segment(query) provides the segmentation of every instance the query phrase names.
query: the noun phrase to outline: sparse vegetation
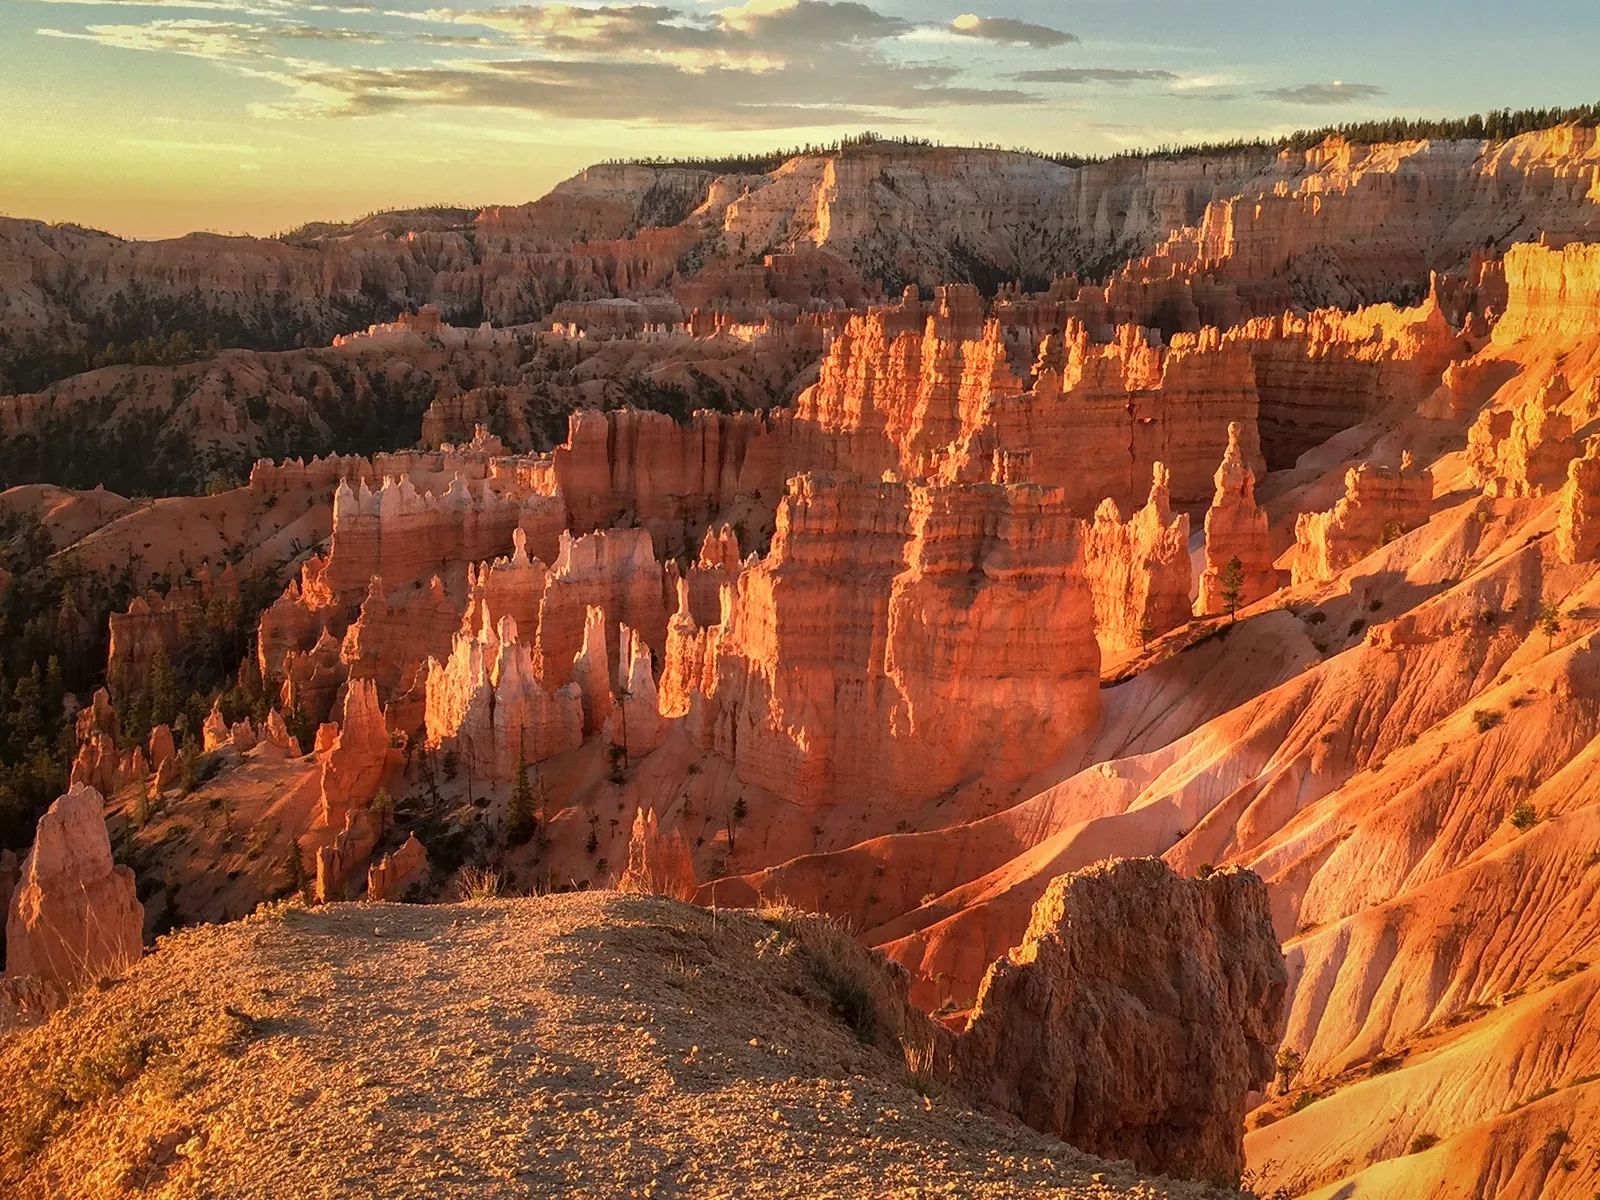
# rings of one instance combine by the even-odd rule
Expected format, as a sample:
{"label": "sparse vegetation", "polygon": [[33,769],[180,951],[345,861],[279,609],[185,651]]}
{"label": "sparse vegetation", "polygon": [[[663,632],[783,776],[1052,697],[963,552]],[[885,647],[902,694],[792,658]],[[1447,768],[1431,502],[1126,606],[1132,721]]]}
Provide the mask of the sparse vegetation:
{"label": "sparse vegetation", "polygon": [[1409,1144],[1407,1154],[1415,1154],[1423,1152],[1438,1144],[1440,1139],[1436,1134],[1425,1132],[1416,1135]]}
{"label": "sparse vegetation", "polygon": [[471,902],[495,899],[501,895],[503,884],[501,876],[493,870],[478,866],[469,866],[462,869],[457,881],[457,892],[460,899]]}
{"label": "sparse vegetation", "polygon": [[1539,816],[1535,807],[1530,800],[1521,800],[1514,806],[1508,818],[1509,822],[1520,832],[1525,832],[1533,828],[1539,822]]}
{"label": "sparse vegetation", "polygon": [[1500,725],[1503,720],[1503,715],[1497,711],[1482,708],[1473,710],[1472,717],[1473,723],[1478,733],[1483,734]]}

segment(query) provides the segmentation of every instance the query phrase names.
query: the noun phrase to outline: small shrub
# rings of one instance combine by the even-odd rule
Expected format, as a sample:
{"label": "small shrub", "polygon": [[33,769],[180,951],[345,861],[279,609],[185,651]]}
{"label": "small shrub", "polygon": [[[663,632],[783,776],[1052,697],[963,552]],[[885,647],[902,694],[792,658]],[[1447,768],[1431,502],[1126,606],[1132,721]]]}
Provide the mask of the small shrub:
{"label": "small shrub", "polygon": [[501,895],[502,881],[498,873],[487,868],[474,866],[463,869],[458,879],[457,890],[460,899],[467,901],[480,901],[493,899]]}
{"label": "small shrub", "polygon": [[1373,1060],[1369,1068],[1369,1075],[1374,1076],[1385,1074],[1394,1071],[1403,1065],[1403,1057],[1398,1055],[1382,1055]]}
{"label": "small shrub", "polygon": [[1215,866],[1211,863],[1208,862],[1199,864],[1196,870],[1196,878],[1203,880],[1208,879],[1215,871]]}
{"label": "small shrub", "polygon": [[1501,724],[1503,720],[1502,714],[1494,710],[1482,709],[1475,709],[1472,715],[1474,726],[1480,734],[1485,733]]}
{"label": "small shrub", "polygon": [[1348,637],[1354,637],[1359,635],[1365,631],[1367,624],[1366,620],[1358,618],[1349,625],[1347,633]]}
{"label": "small shrub", "polygon": [[1529,800],[1522,800],[1515,805],[1508,818],[1511,824],[1519,831],[1525,832],[1535,826],[1539,819],[1535,806]]}
{"label": "small shrub", "polygon": [[1298,1095],[1290,1106],[1290,1113],[1297,1113],[1323,1098],[1323,1093],[1309,1090]]}
{"label": "small shrub", "polygon": [[1422,1133],[1417,1135],[1412,1139],[1407,1152],[1411,1154],[1421,1153],[1435,1146],[1440,1140],[1438,1136],[1432,1133]]}

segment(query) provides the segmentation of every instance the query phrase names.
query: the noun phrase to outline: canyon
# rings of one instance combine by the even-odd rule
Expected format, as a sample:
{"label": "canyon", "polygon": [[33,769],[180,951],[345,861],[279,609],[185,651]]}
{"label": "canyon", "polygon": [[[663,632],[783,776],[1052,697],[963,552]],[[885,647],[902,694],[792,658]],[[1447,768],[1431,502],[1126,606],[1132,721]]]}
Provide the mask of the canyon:
{"label": "canyon", "polygon": [[[445,940],[491,955],[517,922],[615,947],[635,1000],[583,1000],[642,1030],[673,1007],[676,978],[741,1033],[715,1053],[749,1072],[795,970],[808,1062],[832,1060],[853,1022],[866,1077],[906,1111],[999,1114],[1088,1154],[1275,1197],[1590,1196],[1600,1185],[1587,1134],[1599,1111],[1588,1016],[1600,930],[1600,794],[1600,151],[1593,128],[1564,126],[1500,141],[1430,141],[1061,164],[1016,153],[869,143],[745,176],[666,166],[601,165],[521,208],[395,213],[283,237],[127,244],[89,231],[0,220],[0,323],[14,347],[99,336],[119,297],[139,292],[233,340],[193,362],[105,365],[0,398],[5,442],[38,448],[67,428],[160,435],[164,486],[138,498],[72,478],[5,478],[6,601],[95,685],[63,698],[71,765],[0,866],[8,917],[0,1054],[66,1053],[60,999],[105,983],[149,1006],[216,955],[242,954],[286,988],[297,946],[385,977],[383,941],[440,971]],[[238,1054],[265,1062],[286,1018],[231,975],[173,1019],[246,1009]],[[71,1122],[12,1178],[43,1188],[107,1153],[102,1127]],[[574,989],[577,967],[544,941],[526,948],[529,985]],[[218,1172],[245,1170],[224,1128],[191,1113],[166,1123],[214,1146]],[[651,1049],[628,1070],[678,1072],[714,1043],[703,1028],[666,1060]],[[165,1137],[127,1095],[102,1097],[107,1120]],[[439,1003],[430,974],[407,982],[406,1005]],[[393,1060],[419,1079],[430,1069],[409,1041]],[[760,995],[747,1034],[734,993]],[[398,945],[407,921],[441,939]]]}

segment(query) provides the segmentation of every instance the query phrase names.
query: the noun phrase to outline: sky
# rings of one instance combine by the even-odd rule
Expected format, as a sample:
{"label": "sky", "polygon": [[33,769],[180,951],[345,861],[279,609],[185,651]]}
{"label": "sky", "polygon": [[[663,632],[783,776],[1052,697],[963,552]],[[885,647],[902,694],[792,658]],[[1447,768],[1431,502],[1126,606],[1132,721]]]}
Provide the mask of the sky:
{"label": "sky", "polygon": [[1107,153],[1143,146],[1261,136],[1380,116],[1460,116],[1492,108],[1564,106],[1600,101],[1593,51],[1600,45],[1600,4],[1593,0],[1140,0],[792,0],[527,3],[469,0],[0,0],[0,215],[85,224],[130,237],[167,237],[194,230],[267,235],[313,220],[344,220],[389,207],[526,203],[592,162],[615,157],[737,154],[827,141],[861,131],[1058,152]]}

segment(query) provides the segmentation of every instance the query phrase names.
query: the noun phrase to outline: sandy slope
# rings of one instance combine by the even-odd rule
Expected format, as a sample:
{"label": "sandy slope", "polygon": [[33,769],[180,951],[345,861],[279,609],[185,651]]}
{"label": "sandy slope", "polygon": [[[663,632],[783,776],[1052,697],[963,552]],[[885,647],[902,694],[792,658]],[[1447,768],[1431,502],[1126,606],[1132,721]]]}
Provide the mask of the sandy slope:
{"label": "sandy slope", "polygon": [[[34,1029],[0,1039],[0,1192],[21,1197],[111,1195],[266,1197],[399,1196],[1013,1196],[1194,1198],[1222,1195],[1199,1185],[1147,1180],[987,1114],[936,1088],[919,1090],[897,1050],[864,1044],[872,1020],[841,1015],[837,978],[867,962],[861,950],[821,923],[603,893],[440,906],[342,905],[314,911],[279,906],[232,925],[199,927],[166,939],[135,971]],[[19,1176],[15,1152],[43,1143],[27,1174]]]}

